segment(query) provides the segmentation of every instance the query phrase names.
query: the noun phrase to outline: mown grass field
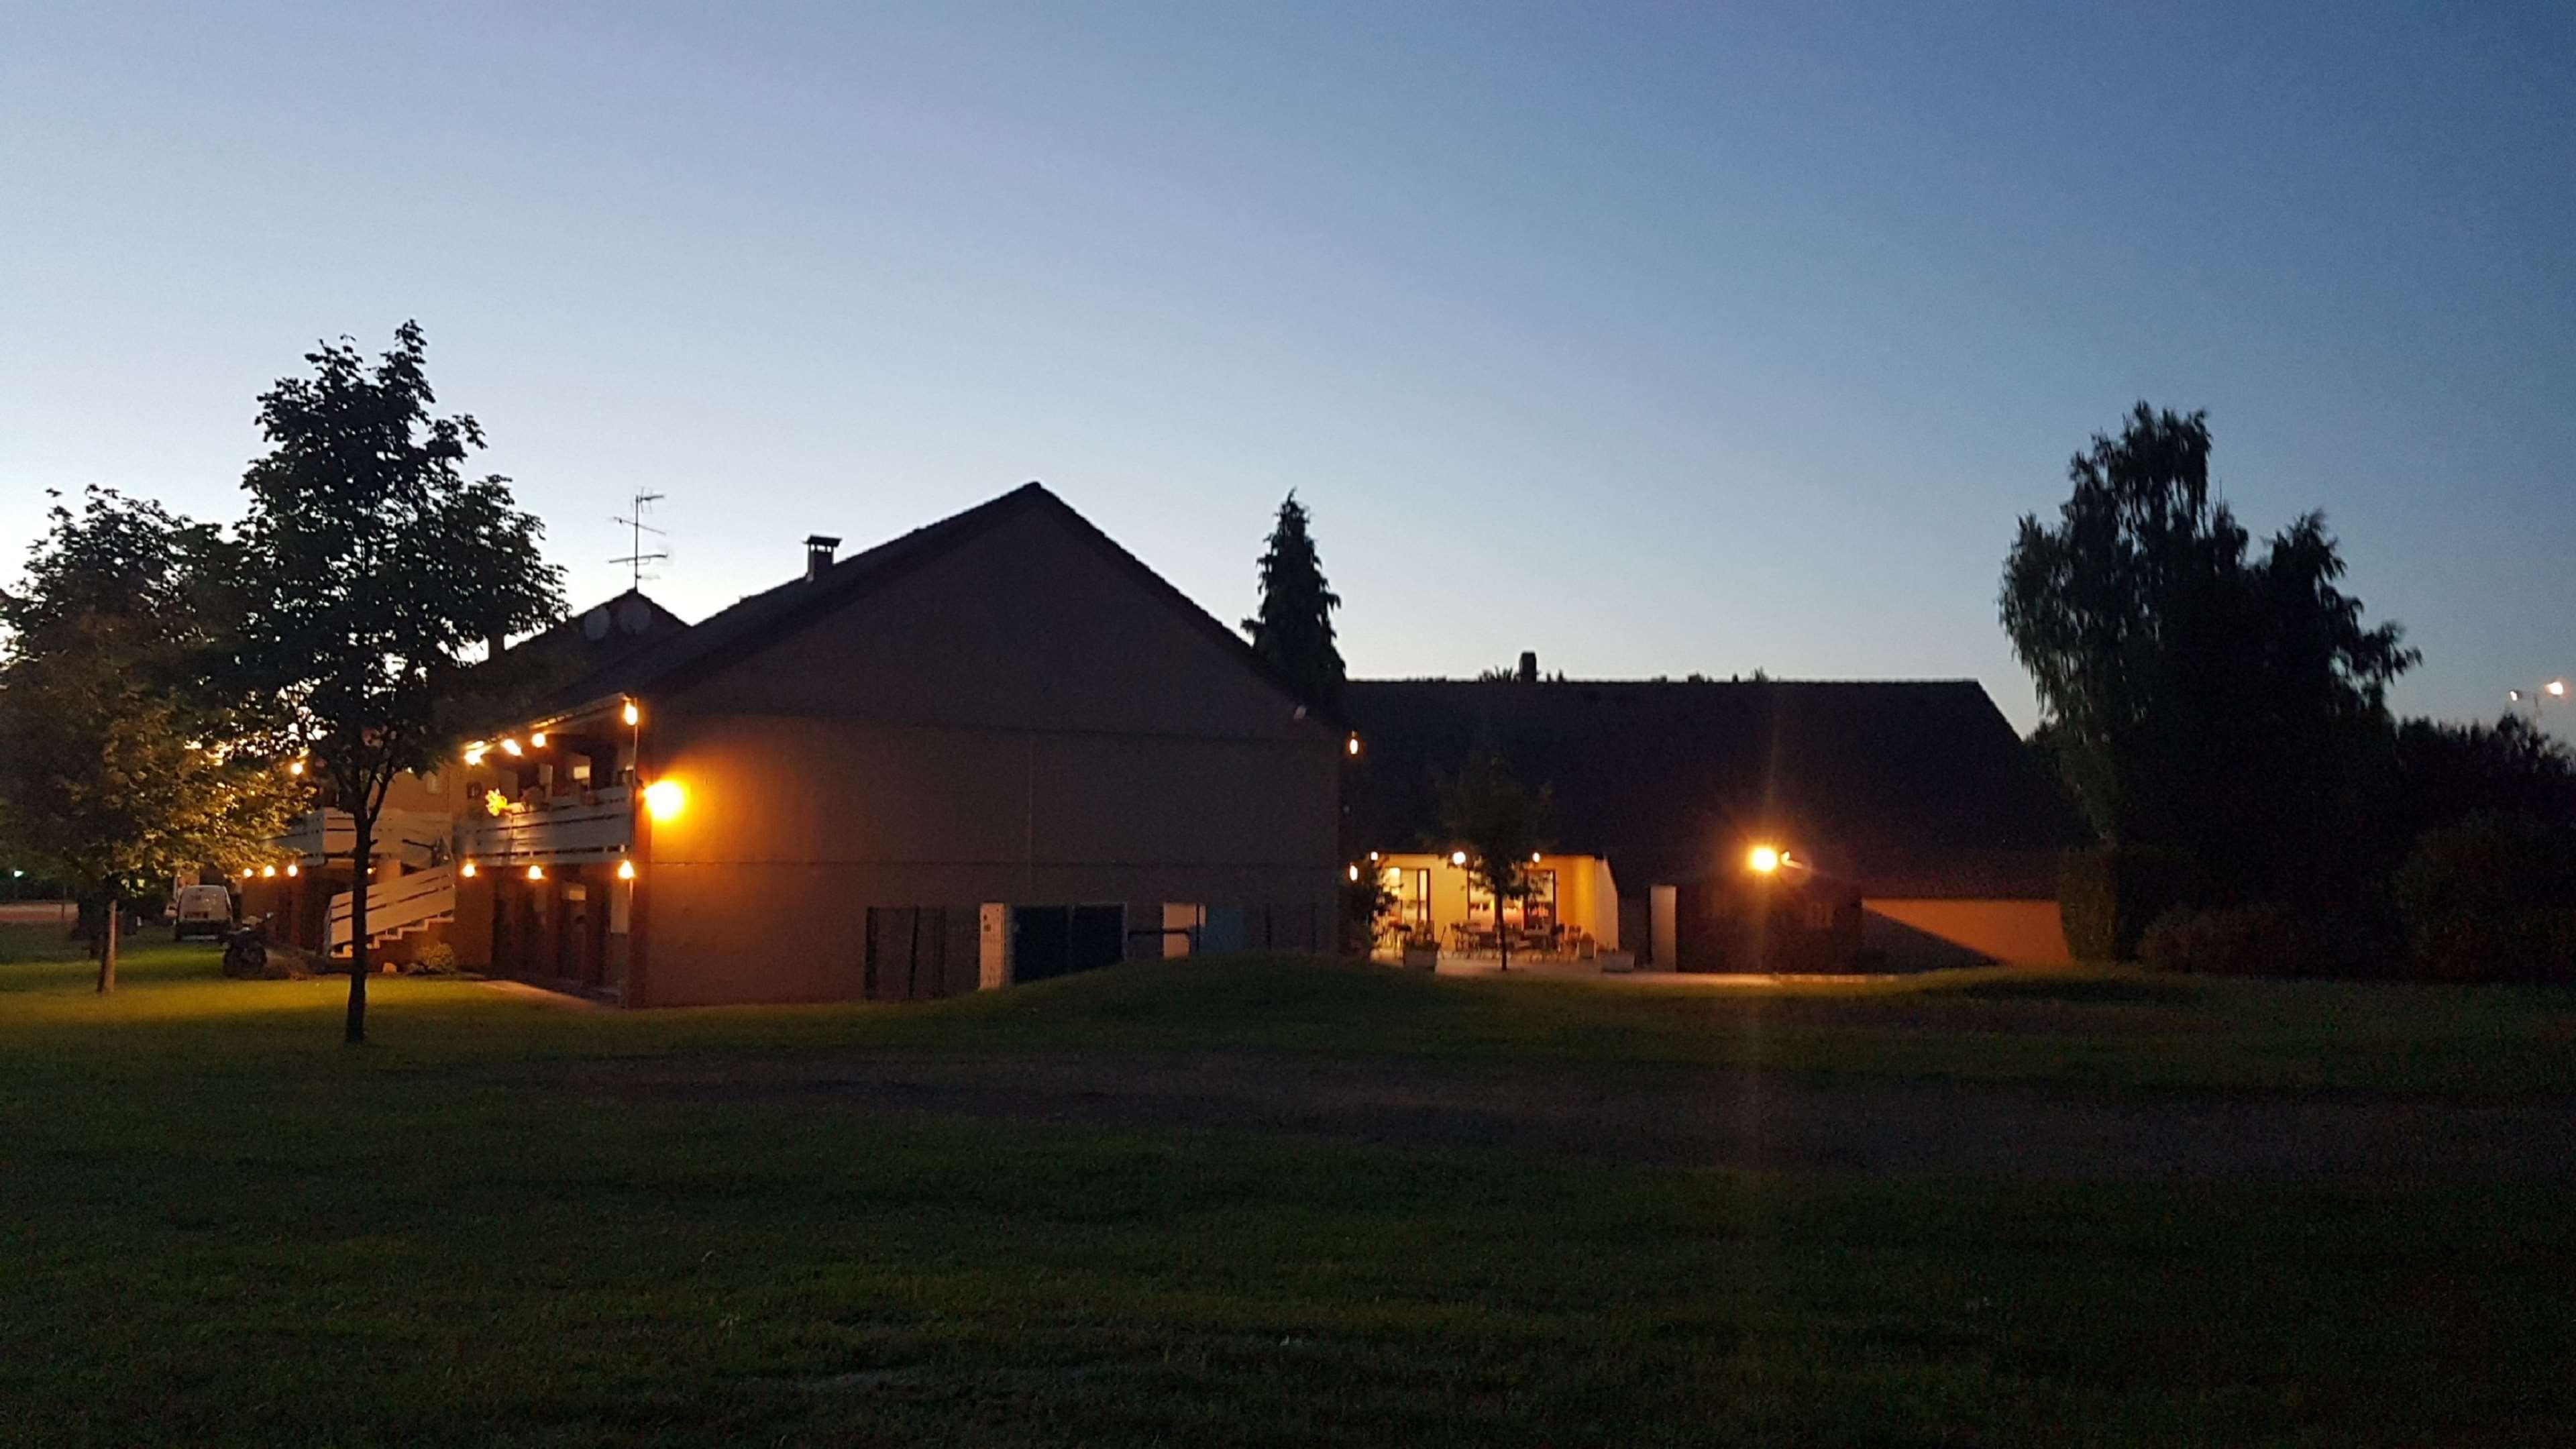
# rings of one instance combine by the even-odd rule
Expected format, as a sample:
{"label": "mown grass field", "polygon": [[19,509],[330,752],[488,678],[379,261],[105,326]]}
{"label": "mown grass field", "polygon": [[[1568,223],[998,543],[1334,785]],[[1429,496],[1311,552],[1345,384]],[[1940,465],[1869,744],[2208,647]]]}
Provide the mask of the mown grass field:
{"label": "mown grass field", "polygon": [[735,1064],[884,1051],[1152,1057],[1214,1051],[1566,1070],[1755,1065],[1796,1079],[2006,1083],[2149,1098],[2316,1091],[2475,1102],[2576,1094],[2576,999],[2547,992],[2163,981],[2111,973],[1975,973],[1872,986],[1673,994],[1574,984],[1430,981],[1375,969],[1258,957],[1131,969],[924,1007],[618,1014],[561,1012],[466,982],[379,981],[373,1046],[336,1044],[341,982],[226,983],[208,946],[141,948],[107,1001],[49,939],[0,932],[0,1443],[1308,1444],[2572,1443],[2576,1251],[2567,1174],[2517,1172],[2489,1181],[2087,1181],[1682,1167],[1284,1133],[953,1116],[837,1097],[602,1092],[600,1067],[662,1062],[721,1077]]}

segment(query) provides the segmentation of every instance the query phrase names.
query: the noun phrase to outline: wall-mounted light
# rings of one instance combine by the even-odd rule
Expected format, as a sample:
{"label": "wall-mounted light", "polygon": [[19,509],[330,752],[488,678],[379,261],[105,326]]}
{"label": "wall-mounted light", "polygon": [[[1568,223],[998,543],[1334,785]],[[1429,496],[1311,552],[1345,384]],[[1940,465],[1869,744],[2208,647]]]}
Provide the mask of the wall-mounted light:
{"label": "wall-mounted light", "polygon": [[1355,732],[1346,737],[1346,754],[1352,757],[1357,757],[1361,752],[1361,742],[1359,737]]}
{"label": "wall-mounted light", "polygon": [[303,760],[299,759],[289,763],[289,774],[293,777],[302,777],[306,771],[306,765]]}
{"label": "wall-mounted light", "polygon": [[630,700],[624,706],[622,712],[623,723],[631,727],[640,724],[640,709],[637,703]]}
{"label": "wall-mounted light", "polygon": [[521,744],[513,737],[504,737],[500,743],[504,752],[513,757],[518,757],[524,754]]}
{"label": "wall-mounted light", "polygon": [[681,815],[686,803],[686,791],[677,780],[664,779],[656,781],[647,787],[644,793],[644,800],[649,816],[656,821],[667,821]]}
{"label": "wall-mounted light", "polygon": [[285,873],[288,877],[292,878],[300,875],[300,866],[291,862],[286,868]]}
{"label": "wall-mounted light", "polygon": [[481,741],[476,741],[466,747],[463,753],[464,762],[469,766],[479,765],[488,751],[488,745]]}
{"label": "wall-mounted light", "polygon": [[1541,862],[1542,858],[1541,853],[1533,851],[1530,858],[1532,864],[1537,864]]}
{"label": "wall-mounted light", "polygon": [[1453,866],[1462,867],[1467,863],[1467,854],[1462,850],[1455,850],[1450,857],[1450,862]]}
{"label": "wall-mounted light", "polygon": [[261,875],[265,878],[274,878],[277,874],[277,867],[272,864],[262,868]]}
{"label": "wall-mounted light", "polygon": [[1354,864],[1347,867],[1348,880],[1353,883],[1357,883],[1360,878],[1360,871],[1358,865]]}
{"label": "wall-mounted light", "polygon": [[619,862],[616,872],[617,879],[624,881],[633,881],[637,875],[636,867],[632,859],[624,859]]}
{"label": "wall-mounted light", "polygon": [[548,735],[544,732],[540,731],[531,734],[529,742],[532,747],[539,748],[545,748],[548,742]]}
{"label": "wall-mounted light", "polygon": [[530,881],[541,881],[545,879],[544,871],[541,866],[532,864],[526,868],[525,876]]}
{"label": "wall-mounted light", "polygon": [[478,873],[478,867],[473,861],[467,860],[461,863],[460,873],[463,878],[470,879],[475,878]]}

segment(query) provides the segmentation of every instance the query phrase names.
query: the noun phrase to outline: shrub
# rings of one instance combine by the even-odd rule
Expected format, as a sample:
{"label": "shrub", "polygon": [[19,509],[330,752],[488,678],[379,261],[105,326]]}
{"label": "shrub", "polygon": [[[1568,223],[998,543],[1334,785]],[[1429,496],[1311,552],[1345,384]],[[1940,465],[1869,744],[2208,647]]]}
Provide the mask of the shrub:
{"label": "shrub", "polygon": [[2576,982],[2576,832],[2520,818],[2489,815],[2423,834],[2395,878],[2395,895],[2417,971],[2439,980]]}
{"label": "shrub", "polygon": [[2190,902],[2198,895],[2199,872],[2190,857],[2181,852],[2149,846],[2118,846],[2068,852],[2061,860],[2059,895],[2062,921],[2070,950],[2078,960],[2110,961],[2135,958],[2148,925],[2173,908]]}
{"label": "shrub", "polygon": [[401,968],[402,974],[417,975],[459,975],[459,961],[453,947],[444,942],[433,942],[420,948],[409,963]]}
{"label": "shrub", "polygon": [[2139,953],[2144,964],[2154,970],[2180,973],[2245,976],[2310,976],[2332,974],[2338,967],[2338,953],[2317,927],[2290,908],[2273,902],[2226,908],[2177,907],[2164,912],[2142,936]]}

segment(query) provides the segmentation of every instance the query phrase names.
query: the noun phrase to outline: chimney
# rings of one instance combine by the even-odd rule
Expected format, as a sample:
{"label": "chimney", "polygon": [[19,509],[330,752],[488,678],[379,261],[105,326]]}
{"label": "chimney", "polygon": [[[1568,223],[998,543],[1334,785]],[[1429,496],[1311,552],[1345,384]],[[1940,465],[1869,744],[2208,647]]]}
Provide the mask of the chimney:
{"label": "chimney", "polygon": [[1517,678],[1520,683],[1534,683],[1538,681],[1538,657],[1535,651],[1525,651],[1520,654]]}
{"label": "chimney", "polygon": [[836,550],[841,542],[840,538],[813,534],[805,540],[806,554],[806,579],[813,582],[832,566]]}

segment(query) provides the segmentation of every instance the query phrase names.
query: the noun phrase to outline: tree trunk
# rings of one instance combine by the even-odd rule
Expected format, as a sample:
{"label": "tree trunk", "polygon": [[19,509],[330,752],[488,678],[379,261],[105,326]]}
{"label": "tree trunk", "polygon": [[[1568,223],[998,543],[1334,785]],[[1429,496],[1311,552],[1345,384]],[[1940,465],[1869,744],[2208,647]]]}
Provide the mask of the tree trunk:
{"label": "tree trunk", "polygon": [[353,812],[355,870],[352,891],[350,981],[343,1044],[364,1045],[369,968],[368,895],[372,880],[372,838],[375,821],[362,810]]}
{"label": "tree trunk", "polygon": [[114,993],[116,986],[119,901],[111,895],[106,902],[104,914],[104,929],[101,937],[100,964],[97,982],[97,992],[102,995]]}
{"label": "tree trunk", "polygon": [[1505,905],[1506,897],[1498,882],[1494,892],[1496,925],[1500,972],[1508,973],[1510,948],[1508,931],[1505,919]]}

